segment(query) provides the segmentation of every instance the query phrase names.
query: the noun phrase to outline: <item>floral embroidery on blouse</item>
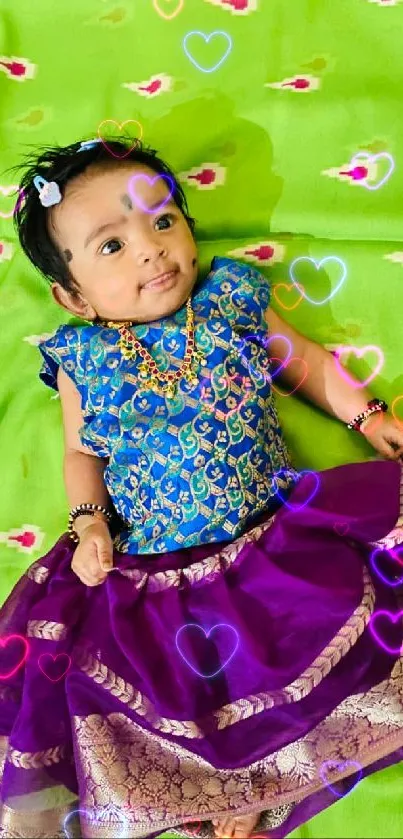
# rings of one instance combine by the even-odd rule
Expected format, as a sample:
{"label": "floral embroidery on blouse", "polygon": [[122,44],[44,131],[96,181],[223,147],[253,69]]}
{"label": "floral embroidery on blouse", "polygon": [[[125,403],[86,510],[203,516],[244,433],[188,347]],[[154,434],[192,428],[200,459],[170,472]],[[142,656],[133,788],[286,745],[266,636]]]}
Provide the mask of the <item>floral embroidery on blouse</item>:
{"label": "floral embroidery on blouse", "polygon": [[[284,492],[291,489],[299,475],[292,467],[280,427],[271,387],[270,364],[267,347],[268,329],[264,316],[270,300],[269,280],[254,268],[227,258],[214,258],[208,276],[196,283],[191,297],[195,321],[195,346],[204,354],[207,366],[199,367],[197,385],[181,380],[174,399],[159,395],[143,386],[139,369],[140,357],[124,359],[118,346],[119,332],[97,324],[61,325],[52,336],[38,345],[44,361],[39,375],[43,382],[57,391],[57,371],[60,364],[79,390],[84,420],[80,433],[81,442],[97,456],[109,459],[104,474],[106,486],[123,525],[115,540],[115,547],[122,552],[141,554],[162,553],[205,543],[234,539],[243,532],[247,523],[277,500],[278,484]],[[161,370],[177,369],[182,364],[186,343],[186,303],[177,312],[163,319],[131,327],[133,333],[152,355]],[[286,469],[283,483],[273,481],[273,474]]]}

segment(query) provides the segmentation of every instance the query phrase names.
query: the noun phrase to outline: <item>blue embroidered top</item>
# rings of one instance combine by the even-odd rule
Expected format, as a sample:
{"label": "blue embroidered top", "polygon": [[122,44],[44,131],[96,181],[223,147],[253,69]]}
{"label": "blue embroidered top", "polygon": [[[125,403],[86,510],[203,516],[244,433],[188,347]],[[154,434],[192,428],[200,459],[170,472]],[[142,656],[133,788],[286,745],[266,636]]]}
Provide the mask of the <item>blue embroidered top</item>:
{"label": "blue embroidered top", "polygon": [[[199,368],[197,385],[180,380],[174,399],[144,388],[139,370],[140,356],[125,360],[118,346],[119,330],[96,324],[61,325],[52,336],[38,345],[45,360],[39,374],[44,383],[57,390],[57,371],[59,364],[71,378],[81,395],[84,424],[80,430],[80,440],[94,455],[109,459],[103,476],[111,499],[123,523],[113,543],[122,552],[141,554],[161,553],[208,542],[230,540],[240,535],[252,518],[269,507],[279,486],[288,492],[298,479],[283,441],[273,397],[267,344],[268,330],[264,315],[270,300],[269,282],[256,269],[228,258],[214,258],[209,275],[195,285],[192,295],[195,329],[195,347],[204,353],[207,365]],[[186,344],[186,304],[174,314],[152,322],[130,327],[162,371],[177,369],[183,361]],[[281,470],[288,470],[277,485],[271,478]]]}

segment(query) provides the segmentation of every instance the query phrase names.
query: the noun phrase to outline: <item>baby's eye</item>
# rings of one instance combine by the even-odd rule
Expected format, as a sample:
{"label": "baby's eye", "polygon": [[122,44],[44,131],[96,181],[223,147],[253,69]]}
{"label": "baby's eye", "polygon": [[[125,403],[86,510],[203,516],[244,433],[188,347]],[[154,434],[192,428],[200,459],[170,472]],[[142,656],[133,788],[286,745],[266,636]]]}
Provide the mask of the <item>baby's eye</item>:
{"label": "baby's eye", "polygon": [[120,240],[115,239],[111,239],[104,243],[101,247],[100,251],[103,255],[105,252],[105,248],[110,246],[111,245],[115,246],[116,244],[119,248],[113,247],[113,249],[108,252],[106,252],[106,255],[111,255],[109,254],[114,253],[121,249],[121,244]]}
{"label": "baby's eye", "polygon": [[161,215],[155,222],[156,225],[163,221],[164,225],[162,229],[167,229],[167,226],[171,226],[174,217],[171,213],[168,213]]}

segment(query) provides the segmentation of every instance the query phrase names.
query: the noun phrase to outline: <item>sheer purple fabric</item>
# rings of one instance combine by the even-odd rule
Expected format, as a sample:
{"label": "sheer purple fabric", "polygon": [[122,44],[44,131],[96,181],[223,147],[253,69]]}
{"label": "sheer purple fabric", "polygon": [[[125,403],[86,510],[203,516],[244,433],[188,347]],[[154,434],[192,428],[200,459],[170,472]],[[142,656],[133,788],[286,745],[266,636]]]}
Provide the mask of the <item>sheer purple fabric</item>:
{"label": "sheer purple fabric", "polygon": [[[213,836],[210,818],[253,812],[262,813],[258,835],[281,837],[335,800],[368,773],[401,760],[403,744],[403,640],[399,548],[383,552],[379,543],[400,523],[401,468],[397,463],[379,461],[338,467],[318,473],[317,491],[312,495],[312,475],[305,475],[275,515],[262,514],[237,540],[184,549],[160,555],[139,556],[114,552],[114,569],[103,584],[92,589],[83,585],[70,568],[75,547],[66,534],[22,576],[0,611],[0,733],[4,750],[1,788],[2,836],[73,836],[74,811],[80,810],[81,836],[154,836],[170,828],[186,836],[186,822],[199,822],[198,835]],[[377,564],[369,560],[378,548]]]}

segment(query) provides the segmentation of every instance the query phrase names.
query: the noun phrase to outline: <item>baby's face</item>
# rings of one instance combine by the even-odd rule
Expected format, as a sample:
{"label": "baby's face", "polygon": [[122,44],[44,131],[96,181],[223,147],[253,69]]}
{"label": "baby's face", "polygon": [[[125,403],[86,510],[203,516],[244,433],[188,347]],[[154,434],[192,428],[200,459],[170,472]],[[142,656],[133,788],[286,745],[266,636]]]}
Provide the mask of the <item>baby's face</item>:
{"label": "baby's face", "polygon": [[[80,287],[80,295],[86,303],[80,304],[57,283],[52,286],[53,295],[59,304],[86,319],[131,320],[141,323],[152,321],[173,313],[184,305],[197,279],[197,248],[190,229],[182,213],[172,199],[164,203],[170,193],[170,183],[145,166],[128,162],[102,169],[94,165],[67,185],[61,203],[52,208],[50,219],[50,233],[68,261],[71,273]],[[129,196],[128,185],[129,179],[139,175],[149,176],[135,179]],[[151,284],[153,279],[162,274],[169,274],[164,281]]]}

